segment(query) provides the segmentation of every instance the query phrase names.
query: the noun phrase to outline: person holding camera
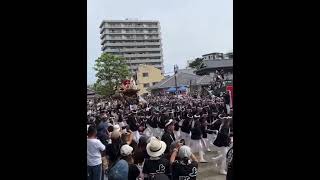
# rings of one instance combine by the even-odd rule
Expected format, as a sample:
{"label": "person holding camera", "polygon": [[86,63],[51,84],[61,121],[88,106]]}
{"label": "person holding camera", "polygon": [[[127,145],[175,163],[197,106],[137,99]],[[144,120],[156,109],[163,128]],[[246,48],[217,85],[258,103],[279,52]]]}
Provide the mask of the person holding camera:
{"label": "person holding camera", "polygon": [[[190,147],[186,146],[181,143],[177,143],[177,144],[172,153],[170,159],[170,163],[172,166],[172,179],[174,180],[187,179],[192,180],[196,180],[198,168],[198,161],[194,154],[191,151]],[[176,161],[176,156],[178,156],[178,158]]]}

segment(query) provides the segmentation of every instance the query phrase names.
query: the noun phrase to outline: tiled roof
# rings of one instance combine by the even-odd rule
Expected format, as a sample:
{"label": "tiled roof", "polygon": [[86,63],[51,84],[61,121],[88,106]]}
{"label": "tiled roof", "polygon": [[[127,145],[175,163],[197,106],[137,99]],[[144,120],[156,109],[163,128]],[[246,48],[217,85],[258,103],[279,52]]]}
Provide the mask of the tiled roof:
{"label": "tiled roof", "polygon": [[96,93],[94,91],[88,88],[87,89],[87,95],[94,95]]}
{"label": "tiled roof", "polygon": [[[177,86],[189,86],[191,82],[191,85],[206,85],[211,83],[212,79],[212,77],[208,75],[202,76],[197,75],[188,73],[180,72],[178,72],[177,75]],[[154,85],[149,88],[150,90],[155,89],[162,89],[166,88],[175,87],[175,80],[174,76],[170,76],[172,77],[163,80]]]}
{"label": "tiled roof", "polygon": [[[185,86],[185,85],[189,86],[191,80],[192,85],[193,84],[195,84],[197,80],[200,76],[193,74],[181,72],[178,72],[176,75],[177,82],[177,86]],[[175,80],[174,75],[169,78],[163,80],[159,82],[153,86],[150,87],[150,89],[159,89],[166,88],[175,87]]]}
{"label": "tiled roof", "polygon": [[178,72],[189,73],[190,74],[194,74],[195,69],[179,69]]}
{"label": "tiled roof", "polygon": [[212,77],[209,75],[206,75],[202,76],[198,78],[196,83],[198,84],[196,85],[205,85],[209,84],[213,81],[213,77]]}

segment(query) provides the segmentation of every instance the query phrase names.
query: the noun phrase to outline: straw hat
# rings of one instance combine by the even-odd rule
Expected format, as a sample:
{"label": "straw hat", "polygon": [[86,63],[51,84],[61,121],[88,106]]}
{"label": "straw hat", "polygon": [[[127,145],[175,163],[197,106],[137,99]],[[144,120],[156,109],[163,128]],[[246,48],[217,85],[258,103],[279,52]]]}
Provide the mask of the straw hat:
{"label": "straw hat", "polygon": [[154,137],[151,137],[149,142],[146,147],[148,155],[151,157],[158,157],[162,155],[166,149],[166,143]]}

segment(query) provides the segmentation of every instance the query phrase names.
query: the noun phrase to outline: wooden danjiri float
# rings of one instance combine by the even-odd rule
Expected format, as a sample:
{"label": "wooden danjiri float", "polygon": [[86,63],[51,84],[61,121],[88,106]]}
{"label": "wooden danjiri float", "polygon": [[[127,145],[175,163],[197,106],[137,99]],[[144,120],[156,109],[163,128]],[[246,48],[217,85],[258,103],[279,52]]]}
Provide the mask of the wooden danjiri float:
{"label": "wooden danjiri float", "polygon": [[119,99],[125,102],[125,103],[130,105],[139,104],[139,98],[138,93],[139,89],[137,87],[133,78],[130,79],[132,80],[124,80],[120,86],[116,91],[116,94],[112,97],[118,99]]}

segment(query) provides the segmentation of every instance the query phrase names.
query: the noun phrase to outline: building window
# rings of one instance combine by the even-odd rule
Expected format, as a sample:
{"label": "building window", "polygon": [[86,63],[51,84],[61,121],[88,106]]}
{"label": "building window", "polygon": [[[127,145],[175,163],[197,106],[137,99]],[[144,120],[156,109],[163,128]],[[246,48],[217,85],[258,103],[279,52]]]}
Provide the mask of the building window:
{"label": "building window", "polygon": [[145,88],[149,87],[149,83],[145,83],[144,85],[143,83],[144,88]]}
{"label": "building window", "polygon": [[154,82],[152,84],[154,85],[159,82]]}
{"label": "building window", "polygon": [[148,77],[148,73],[143,73],[143,77]]}

